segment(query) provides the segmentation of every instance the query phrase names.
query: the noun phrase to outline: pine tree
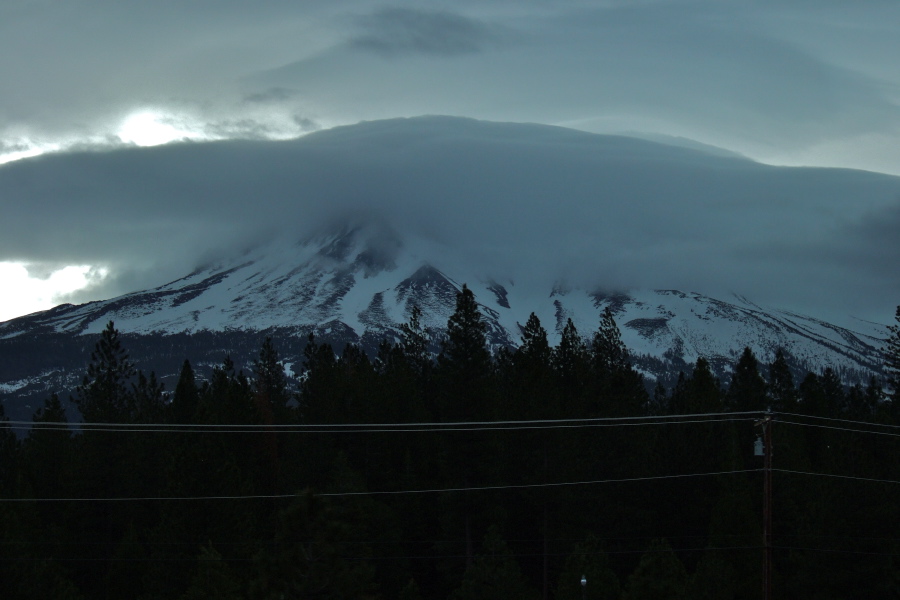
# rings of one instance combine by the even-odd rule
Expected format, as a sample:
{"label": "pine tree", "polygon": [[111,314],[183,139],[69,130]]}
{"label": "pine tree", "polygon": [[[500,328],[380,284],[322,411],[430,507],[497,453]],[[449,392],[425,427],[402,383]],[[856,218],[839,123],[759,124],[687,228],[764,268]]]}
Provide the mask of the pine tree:
{"label": "pine tree", "polygon": [[[84,600],[76,586],[67,576],[70,565],[53,558],[72,555],[81,558],[75,545],[60,543],[58,531],[23,503],[2,502],[0,506],[0,594],[4,599],[33,598],[50,598],[62,600]],[[52,511],[47,511],[47,515],[52,515]]]}
{"label": "pine tree", "polygon": [[826,412],[825,405],[824,391],[822,385],[821,378],[812,372],[808,372],[798,388],[798,407],[803,414],[817,416],[824,416]]}
{"label": "pine tree", "polygon": [[[536,315],[532,313],[522,331],[522,342],[512,355],[500,354],[509,357],[509,365],[504,370],[508,373],[506,385],[511,396],[503,418],[520,419],[534,419],[555,418],[557,411],[553,386],[552,353],[546,332]],[[502,362],[498,356],[498,363]]]}
{"label": "pine tree", "polygon": [[722,412],[723,408],[723,392],[718,380],[713,373],[709,362],[700,356],[697,360],[689,380],[685,381],[682,392],[686,397],[683,403],[686,414]]}
{"label": "pine tree", "polygon": [[429,329],[422,324],[421,319],[422,314],[421,310],[417,305],[413,305],[408,322],[400,325],[402,338],[401,345],[405,355],[417,373],[422,374],[431,366],[431,358],[429,352],[429,346],[430,334]]}
{"label": "pine tree", "polygon": [[583,404],[585,388],[589,366],[589,354],[585,343],[571,319],[568,319],[562,332],[559,344],[552,351],[552,363],[559,385],[562,403],[561,412],[561,417],[587,417]]}
{"label": "pine tree", "polygon": [[486,332],[487,328],[471,290],[464,284],[456,299],[456,309],[449,319],[447,325],[447,333],[439,359],[439,363],[447,378],[448,386],[464,393],[455,394],[456,406],[450,407],[452,418],[459,420],[474,420],[482,407],[478,402],[479,398],[470,392],[484,387],[491,373],[491,358],[487,345]]}
{"label": "pine tree", "polygon": [[708,549],[701,558],[693,575],[689,580],[685,597],[694,600],[735,600],[738,586],[735,580],[735,568],[726,560],[721,551],[714,549]]}
{"label": "pine tree", "polygon": [[745,348],[735,368],[728,391],[728,403],[731,410],[736,412],[763,411],[767,409],[766,383],[758,371],[758,362],[749,346]]}
{"label": "pine tree", "polygon": [[304,352],[304,373],[301,379],[299,396],[300,404],[298,410],[300,419],[305,423],[323,424],[341,422],[342,417],[340,407],[334,397],[334,390],[339,387],[339,378],[336,354],[331,345],[326,343],[317,344],[313,335],[310,333]]}
{"label": "pine tree", "polygon": [[491,407],[488,403],[488,389],[492,372],[492,359],[488,349],[486,335],[487,327],[471,290],[464,284],[456,299],[456,309],[449,319],[447,325],[447,333],[438,362],[447,396],[446,417],[453,421],[471,421],[490,416]]}
{"label": "pine tree", "polygon": [[843,384],[837,372],[831,367],[826,367],[821,377],[821,382],[824,398],[824,412],[822,416],[837,417],[846,405],[846,395]]}
{"label": "pine tree", "polygon": [[[290,397],[283,365],[271,337],[267,336],[253,365],[254,378],[252,399],[260,423],[268,425],[289,423],[291,413],[288,404]],[[284,453],[285,439],[274,428],[256,434],[257,470],[258,478],[265,483],[264,490],[272,494],[276,491],[280,475],[280,464],[279,455]]]}
{"label": "pine tree", "polygon": [[104,594],[112,598],[124,598],[130,595],[137,596],[143,591],[145,570],[148,564],[146,548],[140,539],[138,532],[133,523],[129,523],[121,539],[118,543],[107,564],[107,570],[104,576],[103,585]]}
{"label": "pine tree", "polygon": [[642,557],[638,566],[629,578],[623,598],[627,600],[655,600],[664,599],[677,600],[683,597],[687,581],[687,575],[683,565],[671,548],[668,542],[663,539],[657,539],[652,542],[650,547]]}
{"label": "pine tree", "polygon": [[282,363],[271,337],[267,336],[260,350],[258,357],[253,363],[254,381],[254,390],[261,403],[269,408],[281,423],[285,417],[290,396],[287,387],[287,381]]}
{"label": "pine tree", "polygon": [[[578,600],[582,599],[597,600],[618,600],[621,593],[620,583],[614,571],[610,568],[607,554],[602,550],[599,540],[593,535],[589,535],[585,541],[577,545],[566,561],[560,576],[555,596],[556,600]],[[585,580],[585,585],[581,584],[582,576]]]}
{"label": "pine tree", "polygon": [[[404,365],[403,371],[411,370],[412,374],[410,390],[401,409],[400,420],[425,421],[432,419],[435,413],[433,384],[434,362],[430,348],[432,337],[430,329],[422,324],[420,307],[414,305],[411,310],[409,321],[401,325],[402,339],[400,347]],[[389,394],[394,395],[396,391],[388,389]]]}
{"label": "pine tree", "polygon": [[398,596],[398,600],[422,600],[421,590],[415,580],[416,579],[410,579],[408,583],[402,588]]}
{"label": "pine tree", "polygon": [[[130,385],[137,371],[120,341],[119,333],[109,321],[91,355],[91,361],[81,385],[76,389],[75,401],[85,421],[95,423],[131,423],[136,413],[135,398]],[[134,457],[131,453],[131,436],[90,428],[81,433],[79,446],[75,494],[85,497],[101,497],[120,498],[137,496],[131,485],[141,477],[133,471]],[[132,520],[131,509],[123,503],[119,505],[84,504],[72,508],[79,513],[73,520],[78,525],[73,535],[84,542],[83,551],[87,560],[81,576],[87,581],[85,591],[89,595],[97,589],[102,589],[106,570],[105,565]]]}
{"label": "pine tree", "polygon": [[165,387],[163,383],[157,380],[155,372],[151,371],[148,377],[141,371],[137,371],[137,382],[132,384],[133,408],[132,421],[142,423],[158,423],[163,420],[168,402],[168,398],[164,391]]}
{"label": "pine tree", "polygon": [[190,586],[180,600],[238,600],[246,597],[239,580],[220,554],[210,542],[201,547],[196,572]]}
{"label": "pine tree", "polygon": [[875,415],[877,407],[877,394],[873,385],[875,379],[873,375],[867,388],[863,388],[861,384],[857,382],[848,389],[844,399],[844,405],[841,409],[841,413],[847,418],[852,420],[861,421],[872,420]]}
{"label": "pine tree", "polygon": [[[74,443],[71,430],[55,425],[43,425],[53,423],[67,423],[66,413],[57,395],[53,394],[33,416],[34,425],[30,430],[23,443],[23,453],[25,477],[35,496],[44,498],[65,497],[71,494],[72,454],[74,450]],[[53,511],[58,512],[58,508],[54,506]]]}
{"label": "pine tree", "polygon": [[[468,422],[495,418],[497,406],[492,388],[493,363],[487,347],[486,326],[472,291],[465,284],[457,295],[455,311],[448,320],[447,333],[438,362],[438,376],[442,389],[442,418],[446,421]],[[493,445],[497,437],[473,431],[462,433],[450,449],[446,462],[446,476],[452,486],[469,487],[487,479],[495,471],[498,455]],[[476,502],[471,494],[465,493],[459,506],[460,511],[447,516],[457,522],[448,535],[456,535],[461,526],[465,540],[467,564],[471,564],[474,556],[478,511],[485,508]]]}
{"label": "pine tree", "polygon": [[226,356],[222,364],[215,367],[208,383],[204,388],[200,401],[200,409],[201,417],[205,423],[224,424],[249,424],[258,422],[251,398],[252,390],[250,383],[242,371],[237,371],[235,365],[230,356]]}
{"label": "pine tree", "polygon": [[797,407],[797,392],[792,375],[783,351],[780,347],[776,352],[775,357],[769,369],[768,389],[769,393],[769,404],[773,410],[778,411],[795,412]]}
{"label": "pine tree", "polygon": [[[500,418],[517,419],[553,419],[559,417],[559,395],[554,384],[554,376],[551,362],[552,354],[546,331],[535,314],[531,313],[522,331],[522,342],[511,357],[509,366],[499,371],[508,373],[503,382],[507,392],[506,409]],[[514,439],[501,446],[507,451],[502,463],[506,480],[520,481],[523,476],[535,478],[526,481],[549,483],[564,467],[562,457],[565,445],[564,433],[552,430],[518,431]],[[545,596],[550,588],[550,559],[548,551],[554,528],[552,505],[559,497],[553,490],[538,488],[523,493],[512,516],[519,519],[517,530],[531,530],[535,538],[542,541],[542,555],[541,575]],[[522,566],[529,571],[536,568],[537,564]],[[534,519],[539,514],[540,520]]]}
{"label": "pine tree", "polygon": [[[722,470],[722,450],[725,436],[722,425],[694,422],[660,430],[656,442],[658,449],[653,461],[663,473],[712,472]],[[661,513],[673,515],[666,531],[674,538],[703,530],[708,520],[708,514],[715,497],[716,485],[712,478],[694,481],[674,480],[669,483],[667,497],[660,499],[659,504],[668,503],[671,508]],[[699,356],[690,377],[680,376],[673,395],[673,400],[679,409],[678,414],[717,413],[723,410],[723,392],[706,359]]]}
{"label": "pine tree", "polygon": [[595,403],[592,413],[597,416],[634,416],[645,413],[651,404],[642,376],[631,365],[628,351],[621,338],[621,334],[610,309],[605,307],[599,328],[594,336],[591,348],[593,372],[591,395]]}
{"label": "pine tree", "polygon": [[592,350],[595,366],[602,375],[617,372],[630,368],[628,352],[621,338],[621,334],[608,305],[602,313],[600,326],[593,339]]}
{"label": "pine tree", "polygon": [[[719,491],[714,505],[709,512],[709,546],[704,554],[704,558],[728,564],[720,573],[711,574],[716,585],[727,586],[723,578],[731,579],[731,588],[738,599],[755,600],[761,583],[761,568],[756,559],[759,555],[757,548],[751,547],[761,536],[760,520],[754,506],[756,487],[744,477],[737,475],[726,475],[719,478]],[[738,468],[744,442],[734,443],[735,437],[722,454],[727,454],[726,462]],[[713,582],[707,581],[705,587],[709,593],[709,587]],[[716,498],[716,492],[710,492],[710,496]]]}
{"label": "pine tree", "polygon": [[91,362],[81,384],[76,390],[75,402],[86,422],[117,423],[129,422],[134,410],[134,398],[128,386],[136,371],[127,353],[121,344],[119,333],[111,320],[102,333],[91,355]]}
{"label": "pine tree", "polygon": [[304,492],[296,496],[289,506],[278,513],[274,542],[261,549],[256,556],[257,575],[253,579],[250,597],[269,598],[320,598],[324,600],[348,598],[368,599],[376,597],[375,571],[371,563],[364,559],[372,554],[370,548],[358,538],[362,531],[358,522],[354,522],[355,515],[343,514],[338,508],[339,503]]}
{"label": "pine tree", "polygon": [[[124,468],[122,473],[130,495],[138,497],[154,496],[164,486],[165,464],[166,454],[163,450],[167,437],[132,434],[125,438],[125,456],[120,460]],[[132,384],[133,409],[131,422],[144,424],[162,423],[167,413],[168,396],[164,393],[164,385],[157,380],[154,371],[147,376],[141,371],[137,372],[137,382]],[[131,517],[135,525],[139,527],[150,526],[156,517],[156,508],[145,505],[132,511]]]}
{"label": "pine tree", "polygon": [[670,399],[668,391],[663,383],[662,378],[658,378],[654,387],[653,393],[651,397],[651,402],[648,408],[648,414],[657,416],[661,415],[665,415],[668,411],[670,404]]}
{"label": "pine tree", "polygon": [[551,353],[546,330],[542,326],[537,316],[532,311],[522,332],[522,340],[517,352],[517,361],[525,365],[549,365]]}
{"label": "pine tree", "polygon": [[[676,415],[685,414],[689,414],[688,406],[690,405],[687,388],[688,381],[685,375],[684,371],[680,371],[676,383],[668,400],[668,414]],[[703,358],[699,357],[697,363],[699,367],[699,360]]]}
{"label": "pine tree", "polygon": [[528,587],[520,568],[507,545],[503,540],[495,527],[491,527],[485,537],[482,549],[465,573],[461,586],[450,596],[450,600],[479,600],[487,598],[502,600],[523,600],[536,599],[538,595],[536,591]]}
{"label": "pine tree", "polygon": [[184,424],[196,422],[200,396],[196,381],[195,375],[189,360],[185,359],[179,377],[172,400],[171,409],[173,423]]}

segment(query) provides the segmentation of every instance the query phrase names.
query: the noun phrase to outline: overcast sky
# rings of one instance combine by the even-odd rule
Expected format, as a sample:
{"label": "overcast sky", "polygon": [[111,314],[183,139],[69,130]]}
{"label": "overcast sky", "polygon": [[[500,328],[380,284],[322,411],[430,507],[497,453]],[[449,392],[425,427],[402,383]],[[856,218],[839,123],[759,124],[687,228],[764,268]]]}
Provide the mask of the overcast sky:
{"label": "overcast sky", "polygon": [[[69,153],[86,148],[160,144],[176,140],[283,139],[364,120],[434,114],[559,125],[591,132],[677,137],[723,148],[769,164],[847,167],[900,175],[900,4],[894,1],[762,0],[555,2],[315,2],[199,0],[147,2],[7,0],[0,5],[0,162],[45,152]],[[0,319],[46,307],[76,286],[103,280],[95,294],[120,293],[156,284],[221,231],[201,214],[181,214],[144,193],[117,197],[116,218],[131,228],[86,251],[58,243],[64,213],[28,216],[47,199],[29,198],[27,185],[0,197],[3,220],[0,249]],[[893,232],[884,228],[897,222],[897,197],[861,207],[849,198],[831,226],[855,234],[841,241],[832,262],[896,257]],[[82,196],[72,214],[98,216],[111,207]],[[885,283],[878,300],[880,306],[896,305],[897,283]],[[193,235],[151,239],[163,224],[173,230],[191,230]],[[881,226],[880,245],[851,245]],[[83,239],[92,239],[91,218],[79,220]],[[125,250],[133,239],[146,239],[140,254]],[[155,190],[160,183],[130,181],[130,185]],[[258,153],[260,146],[238,145],[235,151]],[[824,260],[821,246],[813,244],[806,250]],[[838,277],[828,282],[833,290],[848,283]],[[28,263],[29,278],[11,261]],[[214,164],[201,152],[190,160]],[[814,269],[835,275],[824,262]],[[46,164],[68,169],[76,162]]]}

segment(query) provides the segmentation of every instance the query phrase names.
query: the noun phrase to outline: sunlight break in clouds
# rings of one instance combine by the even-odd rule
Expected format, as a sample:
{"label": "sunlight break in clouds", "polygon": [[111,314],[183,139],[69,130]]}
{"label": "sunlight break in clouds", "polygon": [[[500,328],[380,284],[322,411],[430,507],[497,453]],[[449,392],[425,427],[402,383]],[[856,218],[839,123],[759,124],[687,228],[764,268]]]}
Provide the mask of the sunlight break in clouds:
{"label": "sunlight break in clouds", "polygon": [[72,265],[54,271],[46,278],[32,277],[24,263],[12,262],[0,262],[0,279],[3,283],[4,292],[0,297],[0,322],[25,313],[49,309],[63,301],[65,296],[82,289],[99,279],[103,279],[107,274],[106,269],[96,269],[86,265]]}
{"label": "sunlight break in clouds", "polygon": [[117,133],[118,137],[125,143],[130,143],[140,146],[155,146],[177,141],[192,139],[205,139],[205,135],[189,129],[181,119],[153,110],[142,110],[130,114],[123,122]]}

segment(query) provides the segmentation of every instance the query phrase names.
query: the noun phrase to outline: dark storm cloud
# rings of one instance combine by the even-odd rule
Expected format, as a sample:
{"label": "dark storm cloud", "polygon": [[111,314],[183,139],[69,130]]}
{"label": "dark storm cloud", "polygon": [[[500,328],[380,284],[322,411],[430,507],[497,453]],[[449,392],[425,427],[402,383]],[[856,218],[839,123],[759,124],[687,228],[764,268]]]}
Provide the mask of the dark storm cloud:
{"label": "dark storm cloud", "polygon": [[900,282],[890,274],[898,249],[890,230],[899,217],[900,179],[861,171],[781,168],[628,138],[600,136],[551,127],[491,123],[437,117],[368,123],[325,131],[287,142],[221,142],[47,157],[0,167],[0,197],[9,202],[8,218],[0,226],[0,255],[40,261],[66,261],[110,266],[119,277],[105,282],[107,293],[145,288],[186,274],[201,261],[281,234],[297,238],[344,219],[380,218],[406,236],[422,238],[442,249],[439,266],[451,271],[455,264],[479,265],[481,276],[546,287],[560,281],[611,291],[640,287],[685,289],[716,294],[733,292],[822,317],[851,314],[872,318],[887,314],[900,293]]}
{"label": "dark storm cloud", "polygon": [[481,52],[490,47],[500,44],[504,40],[499,28],[451,12],[405,8],[385,8],[357,20],[360,31],[349,42],[355,48],[374,52],[384,56],[394,56],[412,54],[451,56]]}

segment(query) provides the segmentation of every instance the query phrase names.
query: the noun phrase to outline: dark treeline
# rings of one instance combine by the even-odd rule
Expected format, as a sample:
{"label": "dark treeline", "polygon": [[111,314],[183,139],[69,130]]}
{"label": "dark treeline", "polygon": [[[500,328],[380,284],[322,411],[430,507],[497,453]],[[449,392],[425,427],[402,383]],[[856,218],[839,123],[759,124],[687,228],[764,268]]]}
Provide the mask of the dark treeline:
{"label": "dark treeline", "polygon": [[781,352],[764,366],[746,349],[727,385],[720,383],[702,357],[670,390],[660,385],[650,394],[631,363],[610,311],[604,312],[597,330],[584,337],[569,321],[556,347],[533,314],[523,329],[521,346],[490,355],[483,321],[471,291],[463,287],[436,358],[429,350],[433,343],[415,308],[398,344],[382,343],[374,359],[352,344],[340,352],[309,337],[300,387],[289,386],[274,340],[267,339],[247,375],[226,358],[206,381],[199,381],[186,360],[175,390],[165,391],[154,374],[137,371],[111,322],[100,337],[74,399],[84,422],[76,429],[64,425],[71,417],[55,395],[36,413],[27,436],[17,437],[9,420],[0,421],[0,584],[3,598],[251,598],[620,599],[754,599],[762,596],[763,530],[763,458],[755,454],[760,419],[770,410],[773,445],[774,598],[897,598],[900,593],[900,405],[900,325],[893,327],[887,349],[888,396],[878,381],[846,388],[831,369],[796,382]]}

